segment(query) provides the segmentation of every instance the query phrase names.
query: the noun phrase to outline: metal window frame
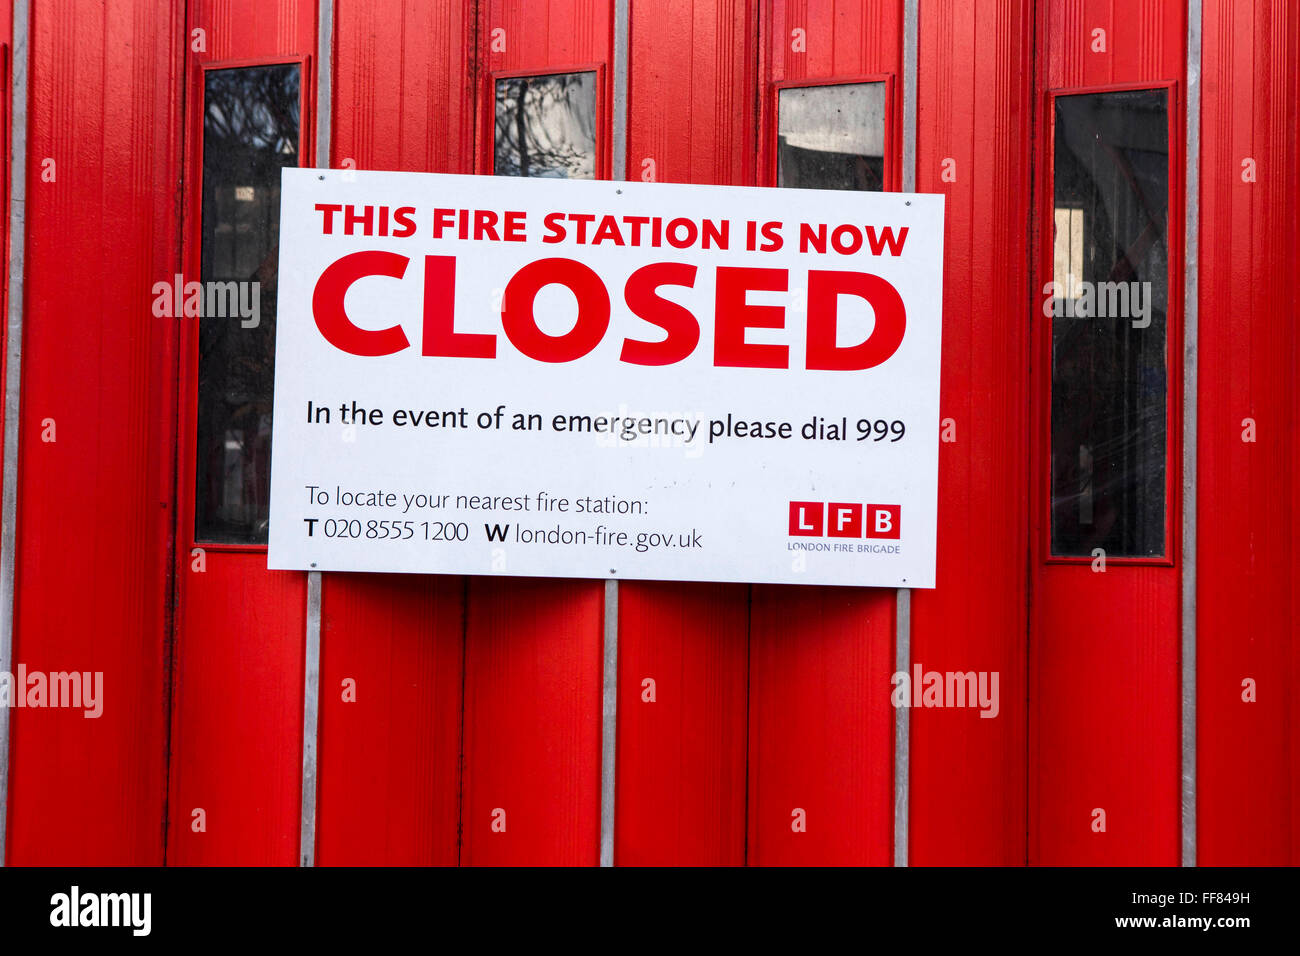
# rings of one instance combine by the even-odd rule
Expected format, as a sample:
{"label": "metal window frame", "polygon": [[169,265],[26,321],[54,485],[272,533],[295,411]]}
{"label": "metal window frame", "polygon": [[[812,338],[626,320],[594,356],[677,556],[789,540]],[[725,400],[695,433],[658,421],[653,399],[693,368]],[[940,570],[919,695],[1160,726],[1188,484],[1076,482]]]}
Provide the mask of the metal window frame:
{"label": "metal window frame", "polygon": [[[203,173],[203,126],[206,80],[208,72],[259,67],[298,65],[300,73],[299,169],[315,166],[315,137],[309,135],[315,123],[315,91],[314,56],[304,55],[222,59],[207,62],[191,61],[186,80],[189,94],[186,100],[184,174],[185,192],[182,204],[182,236],[181,269],[188,282],[201,274]],[[269,545],[261,543],[207,541],[197,535],[197,514],[199,373],[198,322],[181,322],[178,332],[180,363],[177,454],[180,462],[177,472],[176,540],[177,544],[176,566],[178,577],[185,570],[191,549],[200,546],[206,553],[266,553]]]}
{"label": "metal window frame", "polygon": [[581,73],[596,73],[594,141],[595,160],[593,178],[597,180],[611,180],[612,160],[612,106],[605,61],[596,61],[576,64],[560,64],[555,67],[488,71],[484,76],[482,94],[479,165],[474,172],[485,175],[495,175],[495,140],[496,86],[498,81],[508,79],[543,77]]}
{"label": "metal window frame", "polygon": [[[1034,257],[1031,275],[1033,292],[1038,293],[1052,275],[1056,141],[1055,102],[1062,97],[1131,92],[1166,92],[1168,203],[1166,243],[1168,253],[1166,286],[1169,306],[1166,317],[1165,365],[1166,375],[1166,420],[1164,530],[1164,549],[1162,554],[1147,556],[1106,555],[1106,567],[1175,567],[1182,540],[1180,489],[1181,485],[1183,398],[1179,362],[1182,353],[1185,306],[1183,299],[1183,170],[1184,154],[1181,133],[1182,97],[1178,80],[1054,88],[1044,91],[1042,207],[1034,213],[1038,220],[1037,239],[1041,248],[1031,248]],[[1038,451],[1035,467],[1042,469],[1034,479],[1040,497],[1033,510],[1039,524],[1034,536],[1034,553],[1039,564],[1088,566],[1096,559],[1091,555],[1068,555],[1052,553],[1051,472],[1052,335],[1054,319],[1042,317],[1040,295],[1034,294],[1032,315],[1038,329],[1034,346],[1042,376],[1031,394],[1043,410],[1036,440]]]}
{"label": "metal window frame", "polygon": [[767,161],[764,173],[768,185],[777,187],[779,176],[779,145],[780,95],[784,90],[863,85],[878,83],[885,85],[883,192],[896,192],[902,190],[902,179],[898,137],[896,132],[898,107],[896,96],[897,76],[892,73],[878,73],[839,76],[813,79],[790,79],[768,83],[768,106],[770,121],[765,132]]}

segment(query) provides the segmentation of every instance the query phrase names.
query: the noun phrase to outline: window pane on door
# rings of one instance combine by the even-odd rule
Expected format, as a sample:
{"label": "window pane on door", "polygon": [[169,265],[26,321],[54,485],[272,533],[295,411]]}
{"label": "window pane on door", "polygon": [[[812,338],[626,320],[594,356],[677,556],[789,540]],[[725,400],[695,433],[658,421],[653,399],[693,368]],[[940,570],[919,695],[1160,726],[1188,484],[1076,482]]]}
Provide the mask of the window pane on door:
{"label": "window pane on door", "polygon": [[204,307],[199,327],[195,524],[196,541],[265,544],[267,536],[281,167],[299,165],[300,67],[291,64],[208,71],[205,77],[201,230],[201,273]]}
{"label": "window pane on door", "polygon": [[1169,162],[1167,93],[1161,89],[1061,96],[1055,98],[1055,134],[1052,285],[1044,290],[1052,317],[1051,400],[1051,550],[1058,556],[1087,556],[1100,547],[1108,557],[1152,557],[1166,554],[1167,362]]}
{"label": "window pane on door", "polygon": [[785,187],[883,191],[885,179],[885,82],[782,88],[778,96],[778,185]]}
{"label": "window pane on door", "polygon": [[596,72],[586,72],[503,78],[496,80],[495,142],[494,169],[495,175],[549,178],[594,179],[596,164]]}

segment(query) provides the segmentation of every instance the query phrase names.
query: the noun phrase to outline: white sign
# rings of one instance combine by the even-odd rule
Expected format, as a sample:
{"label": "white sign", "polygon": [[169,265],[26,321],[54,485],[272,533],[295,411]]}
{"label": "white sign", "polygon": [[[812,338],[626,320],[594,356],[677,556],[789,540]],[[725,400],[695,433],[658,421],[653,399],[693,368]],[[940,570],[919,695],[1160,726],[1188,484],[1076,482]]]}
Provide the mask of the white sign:
{"label": "white sign", "polygon": [[269,551],[269,568],[934,587],[939,419],[943,196],[929,195],[285,169],[282,188]]}

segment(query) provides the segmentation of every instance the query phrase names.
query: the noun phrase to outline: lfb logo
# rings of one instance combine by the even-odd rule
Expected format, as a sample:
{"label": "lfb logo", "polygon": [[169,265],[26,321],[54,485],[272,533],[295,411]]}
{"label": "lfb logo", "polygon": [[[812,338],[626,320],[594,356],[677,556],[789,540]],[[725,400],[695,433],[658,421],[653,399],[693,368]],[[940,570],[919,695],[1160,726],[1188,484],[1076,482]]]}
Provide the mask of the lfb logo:
{"label": "lfb logo", "polygon": [[832,502],[791,501],[789,505],[789,535],[796,536],[846,538],[869,538],[900,539],[901,505],[860,504]]}

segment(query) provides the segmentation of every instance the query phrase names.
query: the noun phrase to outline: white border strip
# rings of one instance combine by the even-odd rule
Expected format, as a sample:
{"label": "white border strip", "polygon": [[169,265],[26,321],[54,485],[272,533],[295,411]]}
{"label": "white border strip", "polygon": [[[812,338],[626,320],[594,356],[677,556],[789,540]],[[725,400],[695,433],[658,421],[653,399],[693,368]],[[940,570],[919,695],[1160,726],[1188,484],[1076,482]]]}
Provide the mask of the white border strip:
{"label": "white border strip", "polygon": [[[616,777],[618,667],[618,580],[605,580],[603,648],[601,762],[600,867],[614,866]],[[626,179],[630,32],[630,0],[614,0],[614,24],[612,130],[612,178],[617,181]]]}
{"label": "white border strip", "polygon": [[[12,673],[13,630],[15,606],[15,565],[24,298],[25,226],[29,34],[28,0],[15,0],[13,15],[11,122],[9,294],[7,321],[7,361],[4,388],[4,437],[0,548],[0,671]],[[0,866],[5,865],[10,736],[10,707],[0,707]]]}
{"label": "white border strip", "polygon": [[[904,0],[903,64],[903,127],[902,188],[904,192],[916,192],[917,98],[919,11],[919,0]],[[895,710],[894,745],[894,805],[893,860],[896,867],[908,866],[910,789],[910,737],[909,708],[898,706]],[[910,673],[911,643],[910,589],[898,589],[896,595],[895,672]]]}
{"label": "white border strip", "polygon": [[1184,299],[1183,349],[1183,417],[1181,652],[1181,790],[1182,866],[1195,867],[1197,858],[1197,623],[1196,610],[1197,564],[1198,319],[1200,99],[1202,0],[1190,0],[1188,7],[1187,52],[1187,96],[1185,150]]}
{"label": "white border strip", "polygon": [[[322,577],[320,571],[310,571],[307,578],[307,593],[304,682],[304,714],[302,734],[301,818],[300,823],[300,866],[315,866],[317,791],[317,759],[319,715]],[[317,87],[316,108],[316,168],[329,168],[332,114],[333,22],[333,0],[319,0],[318,31],[318,52],[315,71]]]}

